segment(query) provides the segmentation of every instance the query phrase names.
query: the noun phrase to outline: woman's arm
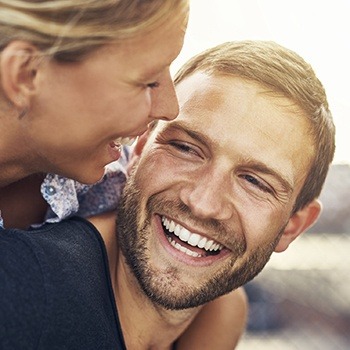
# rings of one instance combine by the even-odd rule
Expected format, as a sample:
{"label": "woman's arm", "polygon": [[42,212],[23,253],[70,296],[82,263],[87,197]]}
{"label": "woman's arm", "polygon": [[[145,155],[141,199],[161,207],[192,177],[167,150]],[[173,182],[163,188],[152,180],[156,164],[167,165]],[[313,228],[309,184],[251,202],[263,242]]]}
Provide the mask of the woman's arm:
{"label": "woman's arm", "polygon": [[176,350],[211,350],[215,349],[226,350],[231,350],[235,348],[239,340],[245,329],[247,320],[248,308],[248,303],[246,293],[242,287],[205,305],[188,328],[177,341],[176,346]]}

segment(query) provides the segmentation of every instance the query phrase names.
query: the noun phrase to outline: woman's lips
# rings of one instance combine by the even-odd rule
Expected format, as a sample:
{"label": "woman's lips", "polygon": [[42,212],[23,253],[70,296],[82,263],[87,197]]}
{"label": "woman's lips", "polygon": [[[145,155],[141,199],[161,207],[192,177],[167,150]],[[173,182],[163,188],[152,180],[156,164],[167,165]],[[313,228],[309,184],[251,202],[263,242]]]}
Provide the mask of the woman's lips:
{"label": "woman's lips", "polygon": [[122,146],[129,145],[127,146],[131,146],[134,143],[137,138],[138,137],[119,137],[109,143],[109,153],[112,159],[112,161],[115,161],[119,159],[121,155],[122,150]]}
{"label": "woman's lips", "polygon": [[125,145],[131,146],[137,138],[138,137],[121,137],[117,138],[113,141],[115,145],[118,145],[119,147]]}
{"label": "woman's lips", "polygon": [[114,142],[116,141],[111,141],[109,144],[108,150],[111,157],[112,161],[115,161],[119,159],[121,155],[122,148],[121,144]]}

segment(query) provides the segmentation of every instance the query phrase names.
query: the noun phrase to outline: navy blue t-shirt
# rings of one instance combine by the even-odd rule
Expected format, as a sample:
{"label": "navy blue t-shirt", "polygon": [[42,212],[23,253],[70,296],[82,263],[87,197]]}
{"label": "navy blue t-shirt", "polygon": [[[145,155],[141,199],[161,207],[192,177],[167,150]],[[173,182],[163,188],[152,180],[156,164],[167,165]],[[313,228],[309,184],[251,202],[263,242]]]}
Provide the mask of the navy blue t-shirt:
{"label": "navy blue t-shirt", "polygon": [[78,218],[72,218],[56,224],[48,224],[39,229],[26,231],[8,229],[0,231],[0,346],[2,350],[18,349],[72,350],[76,349],[93,350],[125,349],[110,278],[106,249],[99,233],[88,221]]}

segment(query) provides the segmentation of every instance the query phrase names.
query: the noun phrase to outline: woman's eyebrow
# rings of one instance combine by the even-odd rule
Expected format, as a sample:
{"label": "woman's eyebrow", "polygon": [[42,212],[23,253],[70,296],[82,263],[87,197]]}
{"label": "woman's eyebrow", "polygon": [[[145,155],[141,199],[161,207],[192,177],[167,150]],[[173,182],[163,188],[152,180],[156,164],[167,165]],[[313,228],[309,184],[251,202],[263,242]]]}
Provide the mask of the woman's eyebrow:
{"label": "woman's eyebrow", "polygon": [[152,68],[147,71],[143,72],[140,77],[141,80],[151,80],[158,76],[160,74],[166,69],[168,65],[166,64],[163,65],[159,67],[159,66]]}

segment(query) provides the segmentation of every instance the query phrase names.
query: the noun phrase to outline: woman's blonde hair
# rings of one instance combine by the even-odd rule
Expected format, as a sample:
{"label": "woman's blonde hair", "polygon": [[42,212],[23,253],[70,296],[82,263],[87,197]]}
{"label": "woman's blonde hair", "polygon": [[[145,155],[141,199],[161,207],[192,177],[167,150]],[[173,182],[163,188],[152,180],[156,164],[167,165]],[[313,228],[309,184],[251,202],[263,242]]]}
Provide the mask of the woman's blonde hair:
{"label": "woman's blonde hair", "polygon": [[23,40],[31,42],[46,54],[59,60],[74,61],[81,59],[85,54],[106,43],[115,42],[141,34],[157,28],[161,29],[162,24],[188,13],[188,0],[0,0],[0,51],[12,40]]}

